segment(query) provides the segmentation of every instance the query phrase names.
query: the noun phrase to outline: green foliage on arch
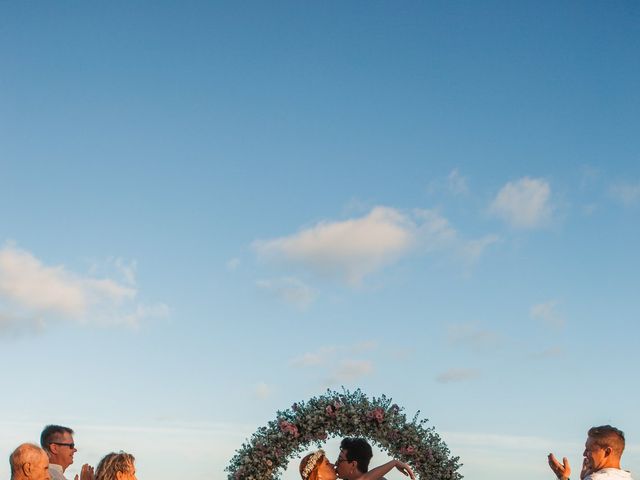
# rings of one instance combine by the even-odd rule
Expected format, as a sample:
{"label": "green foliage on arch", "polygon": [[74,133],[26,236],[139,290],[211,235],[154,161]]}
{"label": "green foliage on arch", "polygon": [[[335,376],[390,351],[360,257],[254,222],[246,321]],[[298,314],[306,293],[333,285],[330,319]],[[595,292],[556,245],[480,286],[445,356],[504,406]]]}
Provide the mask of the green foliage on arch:
{"label": "green foliage on arch", "polygon": [[277,480],[292,458],[314,447],[318,447],[330,437],[364,437],[388,452],[391,456],[411,465],[417,478],[421,480],[461,480],[459,457],[451,457],[448,448],[432,427],[426,427],[427,419],[419,419],[419,412],[409,421],[400,406],[392,403],[392,399],[385,396],[369,398],[358,389],[352,392],[345,390],[341,393],[329,390],[323,395],[295,404],[289,409],[277,412],[276,418],[257,430],[250,439],[237,452],[226,469],[229,480]]}

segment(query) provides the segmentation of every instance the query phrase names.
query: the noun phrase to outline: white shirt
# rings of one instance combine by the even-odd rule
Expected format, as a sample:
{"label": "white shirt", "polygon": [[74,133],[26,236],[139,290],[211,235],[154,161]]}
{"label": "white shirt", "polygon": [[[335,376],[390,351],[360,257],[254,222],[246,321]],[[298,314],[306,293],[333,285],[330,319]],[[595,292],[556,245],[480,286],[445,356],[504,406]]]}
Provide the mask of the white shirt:
{"label": "white shirt", "polygon": [[593,473],[587,476],[584,480],[633,480],[629,471],[624,470],[615,468],[604,468]]}
{"label": "white shirt", "polygon": [[49,466],[49,471],[51,479],[52,480],[67,480],[63,473],[63,469],[62,466],[55,464],[50,463]]}

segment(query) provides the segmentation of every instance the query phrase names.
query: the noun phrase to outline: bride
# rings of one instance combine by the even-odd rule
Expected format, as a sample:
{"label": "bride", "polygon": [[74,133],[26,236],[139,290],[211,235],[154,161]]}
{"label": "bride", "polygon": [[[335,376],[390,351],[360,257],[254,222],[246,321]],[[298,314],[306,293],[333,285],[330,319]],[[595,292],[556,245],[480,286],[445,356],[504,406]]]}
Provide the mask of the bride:
{"label": "bride", "polygon": [[[334,465],[329,462],[323,449],[305,456],[302,460],[300,466],[300,473],[303,480],[337,480],[337,476]],[[414,474],[408,465],[397,460],[392,460],[365,473],[357,480],[379,480],[387,473],[395,467],[413,480],[415,480]]]}

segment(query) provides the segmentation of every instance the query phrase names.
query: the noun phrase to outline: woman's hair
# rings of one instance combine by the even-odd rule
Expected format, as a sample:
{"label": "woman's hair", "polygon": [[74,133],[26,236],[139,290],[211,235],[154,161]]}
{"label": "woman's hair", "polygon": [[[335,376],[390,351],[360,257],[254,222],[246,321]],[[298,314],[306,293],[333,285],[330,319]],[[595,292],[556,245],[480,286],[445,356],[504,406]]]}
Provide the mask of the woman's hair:
{"label": "woman's hair", "polygon": [[301,461],[299,469],[302,479],[307,480],[315,480],[317,474],[316,469],[323,461],[326,456],[324,450],[319,450],[305,456]]}
{"label": "woman's hair", "polygon": [[96,469],[95,476],[95,480],[117,480],[116,472],[126,473],[130,472],[133,467],[135,459],[133,455],[121,451],[118,453],[113,452],[106,455],[99,463]]}

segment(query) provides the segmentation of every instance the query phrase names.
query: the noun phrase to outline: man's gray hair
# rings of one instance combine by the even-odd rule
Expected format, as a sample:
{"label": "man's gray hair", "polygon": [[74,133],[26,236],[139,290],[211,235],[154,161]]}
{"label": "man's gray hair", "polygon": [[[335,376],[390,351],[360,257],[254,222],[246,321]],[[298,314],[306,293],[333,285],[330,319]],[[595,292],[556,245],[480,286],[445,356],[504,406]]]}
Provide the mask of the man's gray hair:
{"label": "man's gray hair", "polygon": [[42,448],[48,451],[51,444],[52,443],[66,433],[73,435],[74,431],[68,427],[57,425],[47,425],[43,430],[41,434],[40,441]]}
{"label": "man's gray hair", "polygon": [[46,453],[43,449],[32,443],[25,443],[18,446],[11,454],[9,458],[12,478],[26,463],[35,463],[42,455],[46,455]]}

